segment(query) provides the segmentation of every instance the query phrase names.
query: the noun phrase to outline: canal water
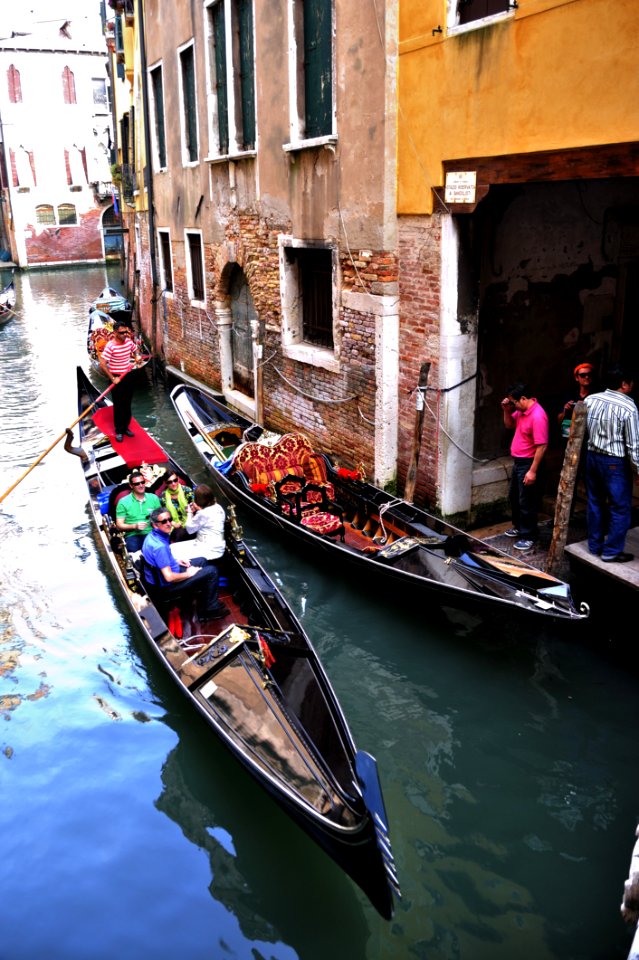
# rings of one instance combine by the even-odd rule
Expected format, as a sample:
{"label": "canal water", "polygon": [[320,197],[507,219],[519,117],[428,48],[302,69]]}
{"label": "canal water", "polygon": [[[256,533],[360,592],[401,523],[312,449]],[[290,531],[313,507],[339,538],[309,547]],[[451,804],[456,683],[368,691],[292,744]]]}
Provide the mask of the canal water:
{"label": "canal water", "polygon": [[[639,714],[636,676],[605,654],[588,631],[561,637],[546,629],[533,635],[425,607],[398,611],[388,599],[319,570],[241,516],[246,534],[301,616],[338,694],[358,746],[375,754],[379,764],[403,896],[391,924],[380,919],[356,887],[274,804],[226,752],[148,653],[121,600],[92,534],[80,464],[59,445],[3,501],[0,512],[0,960],[174,960],[327,960],[616,960],[626,957],[632,937],[618,914],[639,812],[636,745]],[[84,364],[87,306],[107,281],[104,268],[18,274],[18,318],[0,330],[1,398],[0,457],[3,491],[75,420],[75,365]],[[162,387],[149,384],[134,397],[135,416],[199,479],[205,480]]]}

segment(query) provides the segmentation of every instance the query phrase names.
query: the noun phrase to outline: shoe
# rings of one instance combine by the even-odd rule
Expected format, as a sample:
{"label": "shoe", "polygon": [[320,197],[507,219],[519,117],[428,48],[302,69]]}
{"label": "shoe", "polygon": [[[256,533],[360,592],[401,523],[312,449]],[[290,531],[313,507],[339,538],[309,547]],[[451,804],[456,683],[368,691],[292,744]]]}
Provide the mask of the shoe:
{"label": "shoe", "polygon": [[517,550],[522,552],[526,552],[530,550],[534,547],[534,541],[525,539],[519,539],[512,547]]}
{"label": "shoe", "polygon": [[625,552],[621,552],[617,554],[610,557],[601,556],[601,560],[604,562],[609,563],[623,563],[631,561],[634,559],[634,554]]}
{"label": "shoe", "polygon": [[504,535],[510,538],[518,538],[520,535],[520,531],[515,528],[511,528],[505,531],[504,530]]}
{"label": "shoe", "polygon": [[134,432],[127,428],[128,429],[124,430],[124,435],[126,435],[128,437],[133,437],[135,436]]}
{"label": "shoe", "polygon": [[203,615],[203,620],[212,620],[219,619],[229,614],[230,612],[229,608],[224,605],[225,604],[220,604],[219,606],[210,611],[206,611]]}
{"label": "shoe", "polygon": [[601,557],[601,552],[602,552],[601,548],[600,548],[593,550],[589,548],[589,554],[593,556],[600,557]]}
{"label": "shoe", "polygon": [[121,433],[117,433],[115,436],[115,438],[116,442],[121,443],[123,440],[123,436]]}

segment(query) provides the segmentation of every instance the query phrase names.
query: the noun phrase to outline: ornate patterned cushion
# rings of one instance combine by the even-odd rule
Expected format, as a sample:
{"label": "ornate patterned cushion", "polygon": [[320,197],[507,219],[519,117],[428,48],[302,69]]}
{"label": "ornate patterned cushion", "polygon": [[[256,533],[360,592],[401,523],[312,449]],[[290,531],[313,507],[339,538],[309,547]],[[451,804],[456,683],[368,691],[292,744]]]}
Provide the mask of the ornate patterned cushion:
{"label": "ornate patterned cushion", "polygon": [[308,514],[302,517],[301,521],[302,525],[320,534],[329,534],[339,531],[343,526],[340,518],[331,513],[319,512]]}

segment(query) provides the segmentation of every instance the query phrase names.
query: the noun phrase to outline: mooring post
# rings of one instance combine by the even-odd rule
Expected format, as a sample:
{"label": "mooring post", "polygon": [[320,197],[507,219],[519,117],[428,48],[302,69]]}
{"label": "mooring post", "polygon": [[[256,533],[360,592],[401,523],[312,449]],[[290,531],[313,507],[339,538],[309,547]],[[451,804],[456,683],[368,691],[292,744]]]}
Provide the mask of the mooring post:
{"label": "mooring post", "polygon": [[563,556],[567,538],[571,508],[574,495],[574,490],[586,426],[586,405],[580,400],[574,407],[571,426],[558,487],[552,537],[546,564],[546,572],[551,574],[556,575]]}

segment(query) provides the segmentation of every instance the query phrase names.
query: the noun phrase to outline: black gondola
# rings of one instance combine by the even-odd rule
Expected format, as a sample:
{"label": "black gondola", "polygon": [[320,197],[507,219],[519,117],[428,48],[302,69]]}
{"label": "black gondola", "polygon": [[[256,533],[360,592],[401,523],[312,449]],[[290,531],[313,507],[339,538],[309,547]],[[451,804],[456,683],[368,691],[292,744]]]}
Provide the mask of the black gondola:
{"label": "black gondola", "polygon": [[272,435],[227,407],[223,401],[195,387],[179,384],[170,395],[180,419],[220,490],[231,500],[244,505],[282,531],[304,541],[307,556],[346,561],[368,586],[381,579],[381,589],[395,600],[399,591],[454,608],[490,615],[499,612],[562,622],[583,621],[589,613],[586,603],[577,608],[567,583],[495,548],[431,514],[368,483],[360,470],[336,469],[329,457],[315,452],[303,434]]}
{"label": "black gondola", "polygon": [[199,621],[194,602],[185,595],[181,610],[164,610],[161,599],[152,601],[136,566],[137,555],[130,555],[113,521],[118,494],[129,489],[126,479],[133,467],[142,466],[149,489],[160,493],[167,469],[175,472],[186,485],[193,486],[189,475],[133,420],[134,436],[113,447],[113,409],[78,367],[78,412],[95,403],[94,411],[80,420],[80,446],[66,448],[81,458],[92,512],[100,543],[127,602],[153,652],[197,710],[239,760],[289,814],[359,885],[382,916],[391,919],[395,895],[399,893],[376,762],[369,754],[357,750],[336,696],[310,641],[288,603],[243,540],[230,505],[226,552],[220,567],[220,598],[229,610],[222,620]]}
{"label": "black gondola", "polygon": [[14,318],[15,314],[14,309],[17,300],[14,280],[12,279],[0,292],[0,326],[2,326]]}

